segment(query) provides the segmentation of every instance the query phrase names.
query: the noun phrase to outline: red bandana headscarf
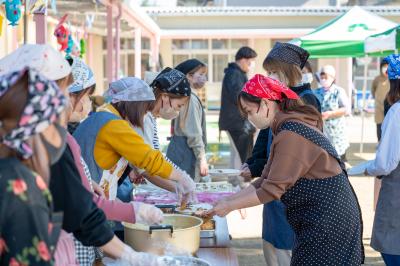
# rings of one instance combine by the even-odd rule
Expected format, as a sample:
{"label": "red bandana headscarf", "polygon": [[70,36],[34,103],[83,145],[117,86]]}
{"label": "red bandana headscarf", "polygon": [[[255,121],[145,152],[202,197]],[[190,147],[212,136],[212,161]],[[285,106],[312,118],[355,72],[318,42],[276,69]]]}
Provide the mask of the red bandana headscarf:
{"label": "red bandana headscarf", "polygon": [[271,100],[275,100],[282,101],[283,97],[283,93],[288,99],[299,99],[298,95],[279,81],[268,77],[266,77],[260,74],[257,74],[247,82],[243,87],[242,91],[256,97]]}

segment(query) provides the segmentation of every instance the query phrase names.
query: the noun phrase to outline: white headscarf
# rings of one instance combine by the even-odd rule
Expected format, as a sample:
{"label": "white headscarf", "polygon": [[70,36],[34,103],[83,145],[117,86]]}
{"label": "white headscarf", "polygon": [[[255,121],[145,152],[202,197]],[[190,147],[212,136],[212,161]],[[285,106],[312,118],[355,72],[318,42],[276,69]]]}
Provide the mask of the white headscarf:
{"label": "white headscarf", "polygon": [[69,92],[72,93],[81,91],[90,87],[96,83],[94,76],[92,71],[87,64],[84,63],[81,59],[77,57],[73,57],[72,72],[74,80],[74,82],[69,88]]}
{"label": "white headscarf", "polygon": [[155,96],[153,91],[147,83],[140,79],[135,77],[127,77],[113,82],[109,85],[109,89],[105,92],[104,97],[107,103],[114,103],[124,101],[150,101],[155,100]]}
{"label": "white headscarf", "polygon": [[71,73],[71,68],[68,62],[59,51],[56,50],[49,45],[45,44],[25,44],[10,54],[0,59],[0,75],[3,75],[9,72],[18,71],[28,67],[37,71],[43,76],[49,80],[58,80],[67,76]]}

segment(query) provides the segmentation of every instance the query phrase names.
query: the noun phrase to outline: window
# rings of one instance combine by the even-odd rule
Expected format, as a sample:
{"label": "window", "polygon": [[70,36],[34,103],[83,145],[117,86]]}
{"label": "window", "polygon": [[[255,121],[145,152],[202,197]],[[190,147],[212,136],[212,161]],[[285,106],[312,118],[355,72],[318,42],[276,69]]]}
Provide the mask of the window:
{"label": "window", "polygon": [[208,65],[209,77],[209,82],[214,83],[218,83],[222,81],[224,74],[224,70],[229,62],[233,61],[237,51],[240,47],[248,45],[248,39],[177,39],[172,41],[173,59],[173,65],[175,66],[184,61],[190,58],[196,58]]}
{"label": "window", "polygon": [[190,49],[190,40],[173,40],[172,47],[173,50],[179,50],[186,49]]}
{"label": "window", "polygon": [[199,40],[195,39],[197,40],[192,40],[192,46],[191,44],[192,49],[208,49],[208,40]]}
{"label": "window", "polygon": [[189,55],[173,55],[173,65],[174,67],[186,60],[189,59]]}
{"label": "window", "polygon": [[[135,46],[135,42],[134,38],[121,38],[120,43],[120,68],[118,72],[118,78],[129,76],[135,76],[135,52],[134,48]],[[151,50],[150,49],[150,40],[147,38],[141,38],[142,53],[141,57],[142,63],[142,75],[146,71],[150,69]],[[103,37],[103,62],[104,78],[103,80],[105,89],[108,88],[108,83],[106,75],[107,71],[107,37]]]}
{"label": "window", "polygon": [[228,40],[212,40],[212,48],[215,49],[227,49],[228,47]]}
{"label": "window", "polygon": [[222,82],[224,74],[224,70],[227,66],[229,61],[229,59],[228,55],[213,55],[213,76],[214,82]]}

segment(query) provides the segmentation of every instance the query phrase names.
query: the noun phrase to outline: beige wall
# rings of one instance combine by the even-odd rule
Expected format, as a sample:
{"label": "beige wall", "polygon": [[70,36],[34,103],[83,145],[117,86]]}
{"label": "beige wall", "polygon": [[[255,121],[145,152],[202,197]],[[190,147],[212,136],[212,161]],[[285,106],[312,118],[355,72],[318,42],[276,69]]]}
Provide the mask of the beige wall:
{"label": "beige wall", "polygon": [[96,81],[96,90],[95,94],[100,95],[102,95],[104,91],[104,82],[103,78],[107,75],[104,72],[103,59],[102,36],[95,35],[91,35],[87,42],[87,57],[86,55],[87,60],[86,61],[91,68],[93,70]]}
{"label": "beige wall", "polygon": [[162,39],[161,38],[159,51],[163,61],[163,67],[168,67],[166,66],[172,67],[173,62],[172,49],[172,40],[170,39]]}
{"label": "beige wall", "polygon": [[256,59],[256,67],[255,72],[254,74],[258,73],[261,74],[265,74],[265,70],[264,70],[262,65],[265,58],[271,48],[271,39],[255,39],[254,42],[254,47],[252,47],[257,53],[258,55]]}

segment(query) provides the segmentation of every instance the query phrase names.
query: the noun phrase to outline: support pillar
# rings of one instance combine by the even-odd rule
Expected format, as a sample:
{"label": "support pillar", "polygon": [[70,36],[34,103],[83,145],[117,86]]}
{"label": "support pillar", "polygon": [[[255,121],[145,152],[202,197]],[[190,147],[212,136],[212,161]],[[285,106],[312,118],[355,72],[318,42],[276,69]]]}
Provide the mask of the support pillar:
{"label": "support pillar", "polygon": [[117,17],[115,19],[115,73],[114,75],[115,79],[119,79],[120,61],[120,34],[121,16],[121,8],[119,5],[118,10],[119,12]]}
{"label": "support pillar", "polygon": [[114,79],[114,66],[113,55],[114,49],[113,28],[113,9],[112,5],[108,5],[107,8],[107,63],[106,61],[107,67],[107,72],[106,74],[108,82],[110,83],[115,80]]}
{"label": "support pillar", "polygon": [[159,65],[159,55],[160,37],[158,36],[154,36],[151,38],[151,42],[152,60],[152,66],[151,64],[152,71],[156,71],[159,69],[157,69]]}
{"label": "support pillar", "polygon": [[45,44],[47,41],[47,29],[46,14],[44,13],[34,13],[34,20],[36,24],[36,43],[39,44]]}
{"label": "support pillar", "polygon": [[140,78],[141,78],[141,29],[142,28],[138,27],[136,28],[135,29],[135,77]]}

